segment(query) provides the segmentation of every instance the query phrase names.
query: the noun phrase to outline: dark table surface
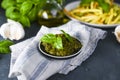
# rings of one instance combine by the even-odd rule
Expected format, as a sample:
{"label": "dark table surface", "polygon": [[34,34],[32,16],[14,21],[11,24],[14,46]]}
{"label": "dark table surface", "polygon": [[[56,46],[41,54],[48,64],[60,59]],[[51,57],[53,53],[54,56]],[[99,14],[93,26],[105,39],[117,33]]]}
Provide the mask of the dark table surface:
{"label": "dark table surface", "polygon": [[[117,42],[115,37],[113,33],[112,33],[114,30],[114,28],[108,28],[110,29],[105,29],[108,33],[105,39],[99,41],[97,46],[95,50],[91,56],[78,67],[67,75],[56,74],[50,77],[48,80],[120,80],[120,44]],[[11,55],[9,54],[1,55],[0,53],[0,80],[16,80],[18,79],[14,78],[9,79],[8,76],[10,63],[10,59]],[[32,26],[29,28],[25,28],[25,30],[26,34],[24,39],[17,41],[14,42],[17,43],[29,38],[36,35],[37,31],[40,29],[40,25],[36,24],[38,23],[36,22],[30,25]],[[4,10],[0,8],[0,26],[7,21],[6,20],[6,19]],[[66,0],[68,4],[68,2],[75,1],[73,0]],[[4,39],[1,36],[0,35],[0,40]],[[118,0],[114,0],[119,3],[120,3],[120,1]]]}

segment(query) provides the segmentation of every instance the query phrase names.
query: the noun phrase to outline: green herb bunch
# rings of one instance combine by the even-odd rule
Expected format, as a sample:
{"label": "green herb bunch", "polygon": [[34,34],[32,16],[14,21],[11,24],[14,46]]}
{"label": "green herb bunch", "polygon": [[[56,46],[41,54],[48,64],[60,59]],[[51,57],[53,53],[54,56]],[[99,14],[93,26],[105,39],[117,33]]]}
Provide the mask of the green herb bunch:
{"label": "green herb bunch", "polygon": [[[30,27],[31,22],[35,21],[36,20],[37,20],[38,13],[41,8],[43,8],[43,7],[47,2],[47,0],[3,0],[1,4],[1,7],[6,10],[5,13],[6,17],[13,20],[20,22],[24,27]],[[55,2],[61,5],[63,5],[64,0],[50,0],[53,1],[57,1]]]}
{"label": "green herb bunch", "polygon": [[37,14],[40,8],[41,9],[43,7],[46,2],[46,0],[3,0],[1,4],[1,7],[6,10],[5,14],[7,18],[20,22],[23,26],[28,27],[30,27],[30,23],[36,20],[37,18]]}
{"label": "green herb bunch", "polygon": [[111,2],[111,0],[81,0],[81,4],[80,2],[81,5],[85,5],[89,4],[94,1],[98,2],[98,3],[102,8],[104,12],[109,12],[110,8],[110,4],[107,2]]}

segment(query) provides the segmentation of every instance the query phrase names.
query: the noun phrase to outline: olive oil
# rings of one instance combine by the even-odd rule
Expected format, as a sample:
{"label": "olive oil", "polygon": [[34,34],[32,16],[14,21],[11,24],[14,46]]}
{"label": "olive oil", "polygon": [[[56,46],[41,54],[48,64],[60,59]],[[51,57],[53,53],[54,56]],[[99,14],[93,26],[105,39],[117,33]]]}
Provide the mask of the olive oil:
{"label": "olive oil", "polygon": [[57,3],[56,4],[55,0],[51,1],[52,0],[48,0],[45,6],[41,9],[40,10],[38,13],[38,22],[40,25],[44,25],[48,27],[55,27],[63,24],[67,22],[68,21],[70,20],[65,16],[65,15],[63,11],[61,6]]}

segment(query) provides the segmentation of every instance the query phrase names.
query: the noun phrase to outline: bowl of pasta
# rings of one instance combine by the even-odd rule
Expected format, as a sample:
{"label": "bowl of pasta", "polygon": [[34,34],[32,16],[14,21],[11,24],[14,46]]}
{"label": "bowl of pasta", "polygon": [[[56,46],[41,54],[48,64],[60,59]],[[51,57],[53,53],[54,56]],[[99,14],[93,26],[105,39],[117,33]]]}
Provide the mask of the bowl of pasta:
{"label": "bowl of pasta", "polygon": [[94,26],[92,27],[106,28],[117,27],[115,26],[120,25],[120,5],[114,2],[112,1],[114,0],[95,0],[97,1],[91,0],[92,1],[87,3],[87,1],[91,1],[89,0],[82,0],[80,1],[75,1],[68,4],[64,7],[64,12],[70,19],[75,20],[87,25]]}

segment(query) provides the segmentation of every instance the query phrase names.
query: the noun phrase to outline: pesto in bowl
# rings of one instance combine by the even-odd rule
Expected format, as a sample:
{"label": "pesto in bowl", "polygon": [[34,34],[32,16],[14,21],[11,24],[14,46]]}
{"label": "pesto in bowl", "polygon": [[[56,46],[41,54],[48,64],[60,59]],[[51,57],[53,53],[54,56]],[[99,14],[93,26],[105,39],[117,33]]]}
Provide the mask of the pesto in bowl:
{"label": "pesto in bowl", "polygon": [[[69,58],[74,56],[80,53],[82,46],[81,42],[76,38],[71,36],[65,32],[63,30],[62,32],[64,33],[58,34],[48,34],[42,37],[40,41],[38,47],[39,45],[39,49],[44,55],[55,58]],[[51,36],[53,39],[50,39]],[[49,38],[50,40],[51,41],[48,40]]]}

